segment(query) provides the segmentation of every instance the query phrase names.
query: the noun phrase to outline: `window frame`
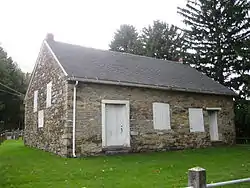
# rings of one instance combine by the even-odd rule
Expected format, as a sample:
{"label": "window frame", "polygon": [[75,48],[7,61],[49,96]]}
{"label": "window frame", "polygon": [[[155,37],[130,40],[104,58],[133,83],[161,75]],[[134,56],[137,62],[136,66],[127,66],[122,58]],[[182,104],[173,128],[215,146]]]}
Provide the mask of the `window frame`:
{"label": "window frame", "polygon": [[[153,128],[156,130],[171,130],[171,120],[170,109],[170,105],[168,103],[164,103],[154,102],[153,105]],[[163,114],[167,115],[165,116],[167,117],[162,118]],[[168,110],[166,111],[164,113],[164,110]],[[160,113],[162,114],[159,114]],[[160,122],[161,121],[163,122]]]}
{"label": "window frame", "polygon": [[48,108],[52,106],[52,81],[48,83],[46,89],[46,108]]}
{"label": "window frame", "polygon": [[38,90],[36,90],[34,91],[33,102],[33,112],[37,112],[38,108]]}
{"label": "window frame", "polygon": [[39,112],[38,110],[38,117],[37,115],[38,121],[38,128],[43,128],[44,126],[44,110],[40,110]]}
{"label": "window frame", "polygon": [[[205,128],[204,119],[203,109],[201,108],[189,108],[188,110],[189,122],[189,126],[190,132],[205,132]],[[202,126],[197,126],[197,124],[200,124],[200,122]],[[199,119],[196,118],[198,117]]]}

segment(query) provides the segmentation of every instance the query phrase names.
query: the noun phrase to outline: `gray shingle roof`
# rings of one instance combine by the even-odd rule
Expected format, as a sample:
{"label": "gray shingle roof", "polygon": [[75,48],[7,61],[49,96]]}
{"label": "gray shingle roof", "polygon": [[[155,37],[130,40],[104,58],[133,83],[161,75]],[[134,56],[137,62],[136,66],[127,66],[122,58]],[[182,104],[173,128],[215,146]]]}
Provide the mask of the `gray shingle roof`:
{"label": "gray shingle roof", "polygon": [[230,95],[236,95],[233,91],[222,85],[214,81],[210,78],[187,65],[176,62],[169,61],[123,53],[100,50],[54,41],[47,41],[49,45],[68,75],[81,80],[81,78],[88,79],[96,79],[104,81],[111,81],[123,83],[124,86],[128,83],[152,86],[157,86],[168,89],[177,90],[182,90],[194,92],[219,94]]}

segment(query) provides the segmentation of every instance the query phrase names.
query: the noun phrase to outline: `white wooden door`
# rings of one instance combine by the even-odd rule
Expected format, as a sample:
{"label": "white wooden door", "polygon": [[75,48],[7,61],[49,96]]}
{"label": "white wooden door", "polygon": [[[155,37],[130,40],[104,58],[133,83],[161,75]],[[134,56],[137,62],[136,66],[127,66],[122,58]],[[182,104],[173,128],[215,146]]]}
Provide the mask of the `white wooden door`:
{"label": "white wooden door", "polygon": [[126,105],[120,104],[106,104],[105,111],[105,116],[106,134],[106,140],[107,146],[123,146],[126,142],[126,137],[128,133],[128,127],[126,123]]}
{"label": "white wooden door", "polygon": [[219,140],[218,130],[217,117],[217,111],[208,111],[209,117],[209,121],[210,133],[210,137],[212,141],[216,141]]}

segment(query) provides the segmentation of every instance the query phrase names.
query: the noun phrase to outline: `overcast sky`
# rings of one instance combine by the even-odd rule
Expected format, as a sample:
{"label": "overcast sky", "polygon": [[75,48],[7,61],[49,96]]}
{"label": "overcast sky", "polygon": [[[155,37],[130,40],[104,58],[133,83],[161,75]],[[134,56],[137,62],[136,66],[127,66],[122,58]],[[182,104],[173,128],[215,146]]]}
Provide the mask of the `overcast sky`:
{"label": "overcast sky", "polygon": [[115,31],[122,24],[131,24],[140,29],[145,26],[152,24],[153,20],[159,19],[168,23],[178,25],[182,25],[181,18],[177,13],[177,6],[185,6],[186,0],[97,0],[0,0],[0,16],[1,20],[0,37],[0,44],[19,65],[22,70],[26,72],[32,72],[41,44],[47,33],[53,33],[56,40],[101,49],[107,49]]}

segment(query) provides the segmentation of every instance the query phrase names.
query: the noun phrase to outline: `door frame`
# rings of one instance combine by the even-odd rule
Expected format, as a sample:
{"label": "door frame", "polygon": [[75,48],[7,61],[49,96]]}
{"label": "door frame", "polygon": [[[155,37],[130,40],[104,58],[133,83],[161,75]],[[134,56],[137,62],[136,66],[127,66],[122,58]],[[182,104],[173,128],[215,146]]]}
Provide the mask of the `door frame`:
{"label": "door frame", "polygon": [[[210,139],[212,142],[215,141],[220,141],[219,131],[218,118],[219,110],[220,112],[221,108],[215,107],[213,108],[206,108],[207,112],[208,112],[209,124],[209,129]],[[212,139],[211,136],[212,138],[211,133],[211,122],[209,113],[215,113],[216,117],[216,123],[217,135],[217,139]]]}
{"label": "door frame", "polygon": [[106,109],[106,105],[109,104],[116,104],[125,105],[126,111],[126,115],[127,133],[126,138],[123,147],[130,147],[130,114],[129,101],[127,100],[102,100],[101,104],[102,122],[102,146],[103,148],[107,148],[109,146],[107,146],[106,129]]}

